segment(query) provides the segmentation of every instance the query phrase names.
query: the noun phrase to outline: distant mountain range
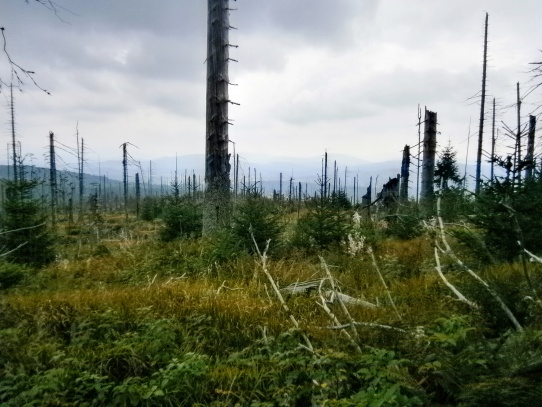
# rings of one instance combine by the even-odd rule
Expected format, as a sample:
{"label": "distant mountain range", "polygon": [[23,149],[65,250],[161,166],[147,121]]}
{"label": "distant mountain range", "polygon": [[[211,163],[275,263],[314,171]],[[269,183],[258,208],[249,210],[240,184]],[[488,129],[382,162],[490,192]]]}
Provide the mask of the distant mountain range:
{"label": "distant mountain range", "polygon": [[[313,194],[318,188],[317,181],[323,174],[323,156],[296,158],[267,156],[262,154],[247,154],[239,157],[239,189],[244,183],[253,185],[255,173],[258,187],[262,187],[266,195],[271,195],[274,190],[279,191],[281,173],[283,195],[288,195],[290,180],[296,189],[301,182],[303,191]],[[195,174],[197,185],[202,185],[204,177],[204,154],[192,154],[175,157],[163,157],[150,161],[138,163],[132,161],[128,167],[128,178],[132,190],[135,180],[135,174],[139,172],[142,183],[142,194],[151,179],[154,193],[168,191],[176,173],[178,181],[182,186],[190,175],[191,181]],[[328,155],[328,177],[330,184],[334,182],[334,165],[338,167],[336,184],[343,189],[346,180],[348,194],[352,195],[355,178],[360,197],[364,194],[372,179],[372,188],[379,188],[390,178],[396,177],[400,171],[401,161],[371,162],[346,155]],[[105,182],[109,188],[120,189],[123,177],[122,160],[114,161],[110,160],[91,165],[86,168],[99,168],[99,174],[85,174],[84,182],[87,192]],[[34,178],[49,181],[49,169],[32,166],[24,166],[26,174],[33,173]],[[66,185],[78,185],[77,173],[69,171],[59,171],[58,180]],[[416,191],[416,161],[411,162],[410,195],[414,195]],[[12,169],[5,165],[0,165],[0,178],[7,178]],[[474,174],[474,166],[468,165],[466,174]],[[483,165],[483,174],[489,174],[489,165]],[[465,170],[464,164],[458,163],[460,174]],[[234,163],[232,158],[231,163],[232,182],[234,173]],[[467,184],[473,184],[472,177],[468,178]]]}

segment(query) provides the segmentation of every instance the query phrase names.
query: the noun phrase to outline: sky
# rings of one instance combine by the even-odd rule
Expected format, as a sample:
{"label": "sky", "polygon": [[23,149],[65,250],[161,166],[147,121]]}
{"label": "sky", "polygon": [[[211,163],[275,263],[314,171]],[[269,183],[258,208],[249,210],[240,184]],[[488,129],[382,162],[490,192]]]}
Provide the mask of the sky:
{"label": "sky", "polygon": [[[231,105],[229,136],[241,157],[320,157],[326,149],[330,154],[344,154],[371,162],[400,160],[404,145],[417,145],[418,105],[438,113],[439,148],[452,144],[461,160],[475,160],[478,128],[485,12],[489,13],[487,116],[484,148],[490,151],[490,107],[493,96],[497,99],[497,126],[502,127],[501,120],[515,128],[516,82],[520,81],[520,94],[525,95],[532,86],[529,62],[542,61],[542,2],[538,0],[333,0],[230,0],[231,43],[240,47],[231,49],[230,78],[230,99],[240,105]],[[0,0],[0,27],[5,27],[6,48],[12,60],[24,68],[35,72],[34,79],[50,96],[25,79],[21,91],[15,91],[16,131],[24,152],[39,165],[47,151],[49,131],[53,131],[58,142],[72,149],[76,144],[76,130],[85,141],[89,161],[118,160],[123,142],[131,142],[130,152],[137,160],[150,160],[166,156],[205,153],[206,4],[205,0],[55,0],[56,13],[34,0]],[[8,89],[4,84],[0,98],[1,108],[0,163],[7,160],[7,146],[11,138]],[[542,87],[524,98],[521,112],[523,122],[542,103]],[[0,54],[0,79],[5,83],[11,82],[6,54]],[[510,142],[499,128],[498,151],[504,155]],[[76,161],[65,152],[63,162]]]}

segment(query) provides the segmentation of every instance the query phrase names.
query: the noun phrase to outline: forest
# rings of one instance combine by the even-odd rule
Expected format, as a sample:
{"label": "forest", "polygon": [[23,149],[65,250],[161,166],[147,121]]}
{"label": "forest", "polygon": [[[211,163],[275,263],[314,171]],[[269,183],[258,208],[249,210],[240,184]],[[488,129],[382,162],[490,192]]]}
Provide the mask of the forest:
{"label": "forest", "polygon": [[[22,142],[16,138],[14,90],[23,84],[1,78],[2,92],[9,93],[10,150],[0,187],[0,406],[539,406],[542,399],[542,169],[536,132],[537,109],[525,118],[520,115],[522,96],[516,97],[517,125],[501,127],[511,144],[501,155],[495,150],[495,107],[485,108],[486,64],[488,17],[486,13],[476,173],[467,175],[452,143],[437,149],[437,112],[418,109],[417,142],[404,146],[402,160],[397,159],[397,177],[359,190],[360,179],[347,181],[337,162],[325,151],[311,187],[283,176],[272,191],[263,187],[261,174],[239,174],[239,156],[229,152],[228,92],[229,0],[209,0],[205,180],[178,168],[167,185],[156,185],[130,153],[134,148],[128,141],[121,145],[122,181],[86,174],[85,141],[77,135],[75,148],[62,144],[49,132],[48,169],[26,165]],[[77,160],[77,172],[57,171],[58,152],[68,150]],[[540,82],[542,62],[531,63],[533,80]],[[491,152],[482,149],[482,136],[493,135]],[[15,64],[12,71],[33,79],[32,73]],[[131,183],[128,170],[137,172]]]}

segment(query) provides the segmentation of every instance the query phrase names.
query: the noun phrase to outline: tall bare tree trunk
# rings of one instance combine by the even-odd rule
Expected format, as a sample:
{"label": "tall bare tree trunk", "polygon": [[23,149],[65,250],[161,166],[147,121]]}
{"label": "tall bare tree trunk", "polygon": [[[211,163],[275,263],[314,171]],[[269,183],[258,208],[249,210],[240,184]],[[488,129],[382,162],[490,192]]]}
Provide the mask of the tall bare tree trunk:
{"label": "tall bare tree trunk", "polygon": [[521,136],[522,138],[521,129],[521,103],[519,82],[517,82],[517,129],[515,150],[514,161],[514,171],[518,171],[517,174],[514,174],[514,185],[517,177],[517,185],[520,186],[521,184],[521,171],[517,170],[521,167]]}
{"label": "tall bare tree trunk", "polygon": [[50,177],[51,211],[51,221],[53,228],[56,226],[56,217],[57,195],[57,188],[56,165],[55,155],[54,140],[54,134],[51,130],[49,133],[50,143]]}
{"label": "tall bare tree trunk", "polygon": [[535,143],[536,116],[530,115],[529,118],[529,130],[528,137],[527,154],[525,158],[526,166],[525,179],[532,179],[535,165],[534,153]]}
{"label": "tall bare tree trunk", "polygon": [[204,206],[203,234],[208,235],[223,228],[229,224],[230,214],[230,167],[228,149],[229,140],[228,133],[228,105],[229,101],[228,94],[229,77],[228,72],[229,50],[229,0],[208,0],[207,49],[206,133],[206,158],[205,181],[206,186]]}
{"label": "tall bare tree trunk", "polygon": [[10,104],[11,122],[12,140],[13,162],[13,178],[16,184],[18,180],[17,158],[16,147],[15,119],[14,118],[14,102],[12,85],[10,85]]}
{"label": "tall bare tree trunk", "polygon": [[128,176],[127,165],[128,163],[127,158],[128,160],[127,153],[127,143],[123,143],[122,145],[123,151],[123,158],[122,162],[123,168],[123,183],[124,203],[125,219],[128,220]]}
{"label": "tall bare tree trunk", "polygon": [[405,201],[408,200],[408,190],[410,159],[410,149],[409,145],[405,145],[403,152],[400,181],[400,192],[399,196],[401,201]]}
{"label": "tall bare tree trunk", "polygon": [[495,149],[496,142],[495,133],[495,118],[496,114],[495,105],[495,98],[493,98],[493,104],[492,125],[492,134],[491,155],[491,164],[490,181],[491,185],[493,185],[494,179],[494,171]]}
{"label": "tall bare tree trunk", "polygon": [[421,188],[421,200],[432,200],[434,192],[434,175],[435,167],[436,145],[437,123],[437,113],[429,111],[426,108],[425,113],[423,151]]}
{"label": "tall bare tree trunk", "polygon": [[488,24],[488,13],[486,13],[485,24],[484,44],[483,65],[482,83],[481,104],[480,114],[479,131],[478,139],[477,160],[475,183],[475,193],[479,195],[481,183],[481,165],[483,145],[483,133],[484,121],[485,107],[486,85],[487,50]]}

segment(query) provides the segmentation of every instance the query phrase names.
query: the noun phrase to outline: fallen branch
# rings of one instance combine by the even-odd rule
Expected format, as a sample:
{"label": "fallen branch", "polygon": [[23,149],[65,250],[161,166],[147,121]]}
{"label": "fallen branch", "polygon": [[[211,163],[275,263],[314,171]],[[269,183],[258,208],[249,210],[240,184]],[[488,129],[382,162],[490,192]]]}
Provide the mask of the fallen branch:
{"label": "fallen branch", "polygon": [[437,272],[444,283],[457,297],[460,301],[465,303],[470,306],[477,309],[478,305],[470,301],[462,294],[457,290],[457,288],[448,281],[442,272],[437,247],[435,247],[434,250],[436,264],[436,268]]}
{"label": "fallen branch", "polygon": [[380,328],[384,329],[397,331],[403,333],[407,333],[407,331],[403,329],[394,327],[393,326],[385,325],[374,323],[362,322],[358,322],[354,321],[354,322],[348,324],[332,326],[333,327],[325,327],[324,329],[336,330],[339,329],[345,329],[349,327],[353,324],[357,326],[371,327],[376,328]]}
{"label": "fallen branch", "polygon": [[451,258],[464,270],[483,286],[486,290],[496,301],[518,331],[523,333],[523,329],[521,325],[517,320],[512,312],[493,289],[480,277],[460,260],[455,254],[451,248],[445,236],[445,231],[441,214],[441,196],[439,193],[437,200],[437,219],[439,227],[441,240],[444,245],[445,249],[440,248],[437,244],[441,252],[448,255]]}
{"label": "fallen branch", "polygon": [[267,240],[265,249],[262,254],[259,248],[254,236],[252,230],[250,230],[251,237],[254,243],[256,251],[260,259],[260,263],[262,270],[267,277],[277,296],[283,308],[288,315],[290,320],[295,328],[299,330],[306,344],[305,348],[314,354],[314,349],[309,339],[306,335],[300,328],[298,323],[286,303],[279,289],[274,280],[270,274],[267,268],[267,253],[271,239]]}

